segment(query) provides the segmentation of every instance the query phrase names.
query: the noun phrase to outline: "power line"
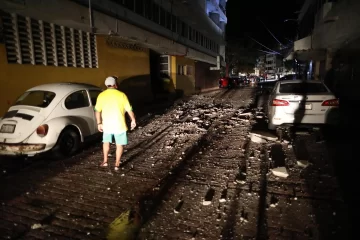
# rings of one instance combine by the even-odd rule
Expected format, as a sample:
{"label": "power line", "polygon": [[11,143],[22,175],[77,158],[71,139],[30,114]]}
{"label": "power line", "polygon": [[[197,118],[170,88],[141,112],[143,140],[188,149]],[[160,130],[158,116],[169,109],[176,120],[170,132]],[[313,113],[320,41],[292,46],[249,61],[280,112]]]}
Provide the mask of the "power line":
{"label": "power line", "polygon": [[247,37],[248,37],[260,45],[269,50],[280,55],[282,54],[274,50],[267,47],[253,38],[247,35]]}
{"label": "power line", "polygon": [[267,27],[263,21],[259,18],[258,19],[264,26],[267,30],[277,42],[281,45],[283,45],[275,36]]}
{"label": "power line", "polygon": [[271,52],[258,49],[258,51],[270,54],[277,54],[279,53],[273,52]]}

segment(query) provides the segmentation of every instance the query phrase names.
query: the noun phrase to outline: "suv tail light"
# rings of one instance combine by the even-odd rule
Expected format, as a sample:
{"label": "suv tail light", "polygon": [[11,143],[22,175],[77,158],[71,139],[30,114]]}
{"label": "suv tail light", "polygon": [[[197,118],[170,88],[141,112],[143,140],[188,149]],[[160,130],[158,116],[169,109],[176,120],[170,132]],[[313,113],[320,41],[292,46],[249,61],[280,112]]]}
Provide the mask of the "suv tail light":
{"label": "suv tail light", "polygon": [[289,106],[289,102],[285,100],[275,99],[273,99],[272,104],[272,106]]}
{"label": "suv tail light", "polygon": [[45,137],[47,135],[48,131],[48,125],[45,124],[40,126],[36,129],[36,133],[41,137]]}
{"label": "suv tail light", "polygon": [[322,106],[339,106],[339,100],[337,99],[329,99],[331,100],[327,100],[322,103]]}

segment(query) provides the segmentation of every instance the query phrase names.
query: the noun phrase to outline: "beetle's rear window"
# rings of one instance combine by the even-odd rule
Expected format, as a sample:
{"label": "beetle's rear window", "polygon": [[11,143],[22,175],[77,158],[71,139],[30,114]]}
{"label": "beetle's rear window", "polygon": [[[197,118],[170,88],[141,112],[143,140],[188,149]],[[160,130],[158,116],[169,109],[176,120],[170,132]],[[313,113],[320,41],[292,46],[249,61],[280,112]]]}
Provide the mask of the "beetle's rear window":
{"label": "beetle's rear window", "polygon": [[279,91],[280,93],[297,94],[309,94],[324,93],[328,93],[328,91],[326,87],[321,83],[313,83],[305,82],[303,83],[282,83],[280,86]]}
{"label": "beetle's rear window", "polygon": [[29,92],[25,92],[22,96],[21,95],[15,103],[14,105],[22,105],[33,106],[42,108],[46,108],[52,102],[56,95],[54,92],[46,91],[27,91]]}

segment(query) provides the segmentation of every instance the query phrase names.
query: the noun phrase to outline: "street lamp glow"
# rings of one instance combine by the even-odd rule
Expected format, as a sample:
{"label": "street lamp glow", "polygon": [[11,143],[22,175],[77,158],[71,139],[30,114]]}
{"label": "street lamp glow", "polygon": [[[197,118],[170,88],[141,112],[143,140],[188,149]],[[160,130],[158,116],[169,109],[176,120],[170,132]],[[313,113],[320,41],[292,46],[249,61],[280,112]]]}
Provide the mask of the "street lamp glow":
{"label": "street lamp glow", "polygon": [[297,23],[298,19],[285,19],[284,22],[292,21],[296,21]]}

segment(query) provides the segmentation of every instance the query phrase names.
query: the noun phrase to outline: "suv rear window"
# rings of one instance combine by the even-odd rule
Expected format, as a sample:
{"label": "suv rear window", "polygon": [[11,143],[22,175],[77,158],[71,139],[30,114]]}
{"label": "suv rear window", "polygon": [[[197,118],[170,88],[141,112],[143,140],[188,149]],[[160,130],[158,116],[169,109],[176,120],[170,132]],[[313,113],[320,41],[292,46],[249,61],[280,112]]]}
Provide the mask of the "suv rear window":
{"label": "suv rear window", "polygon": [[304,83],[284,83],[280,85],[279,92],[282,93],[304,94],[321,93],[328,93],[328,91],[326,87],[321,83],[311,83],[308,82]]}

